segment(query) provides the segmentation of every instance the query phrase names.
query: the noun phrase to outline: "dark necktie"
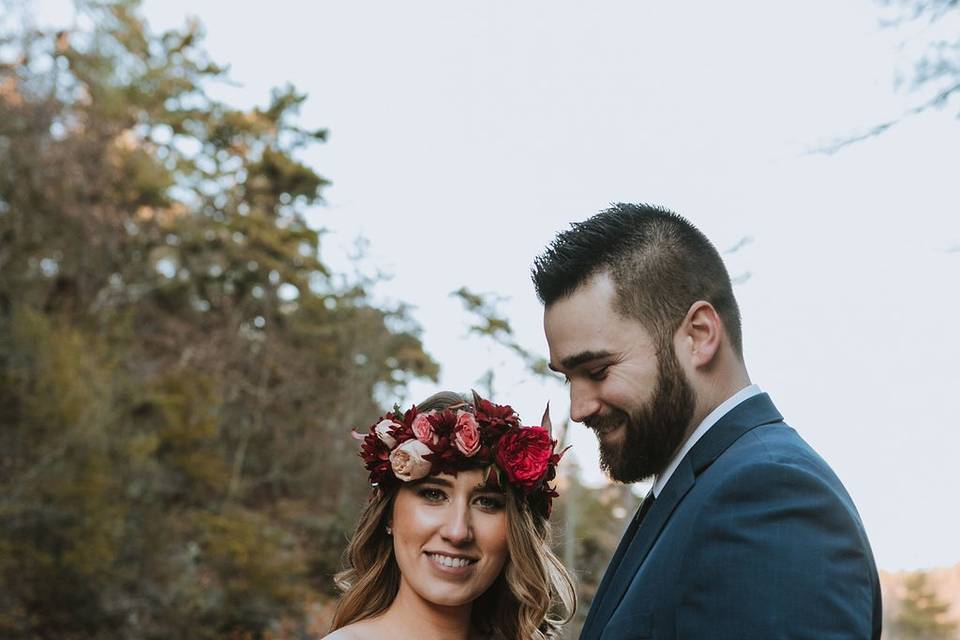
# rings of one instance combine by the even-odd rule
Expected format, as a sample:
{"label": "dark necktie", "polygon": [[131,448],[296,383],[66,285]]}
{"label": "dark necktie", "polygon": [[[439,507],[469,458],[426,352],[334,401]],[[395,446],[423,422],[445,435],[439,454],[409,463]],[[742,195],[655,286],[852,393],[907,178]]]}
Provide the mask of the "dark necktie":
{"label": "dark necktie", "polygon": [[644,518],[651,508],[656,498],[651,490],[641,504],[636,516],[638,526],[641,525]]}

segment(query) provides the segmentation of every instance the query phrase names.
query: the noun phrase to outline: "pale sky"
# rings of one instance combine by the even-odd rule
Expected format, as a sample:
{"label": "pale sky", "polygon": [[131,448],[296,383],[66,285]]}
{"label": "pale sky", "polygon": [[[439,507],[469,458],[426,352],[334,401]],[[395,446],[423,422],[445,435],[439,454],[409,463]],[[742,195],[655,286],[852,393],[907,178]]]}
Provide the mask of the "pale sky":
{"label": "pale sky", "polygon": [[[214,92],[237,107],[266,103],[270,88],[291,82],[310,96],[301,114],[304,126],[330,128],[330,140],[304,156],[333,183],[311,221],[327,230],[322,257],[338,270],[386,271],[393,277],[376,289],[377,300],[412,303],[427,349],[443,367],[440,388],[468,390],[493,366],[498,401],[511,403],[529,424],[537,420],[548,398],[556,419],[567,413],[564,386],[533,381],[506,352],[466,335],[467,318],[449,292],[461,286],[499,294],[522,344],[545,354],[540,308],[527,275],[532,260],[557,231],[617,201],[657,203],[684,214],[724,251],[748,236],[752,241],[726,257],[732,277],[749,276],[736,289],[744,319],[745,356],[752,379],[770,394],[787,420],[832,464],[860,509],[880,567],[893,570],[952,565],[960,561],[960,521],[955,504],[960,346],[952,331],[960,313],[960,218],[956,191],[960,152],[960,122],[951,111],[925,114],[832,156],[805,153],[820,144],[896,116],[917,102],[917,97],[894,88],[895,71],[909,71],[909,52],[929,31],[917,30],[904,47],[904,31],[880,28],[880,8],[869,0],[788,2],[529,1],[426,2],[146,0],[145,11],[155,29],[182,25],[187,15],[197,15],[207,28],[206,46],[216,61],[229,63],[236,86]],[[574,454],[591,485],[605,482],[597,468],[593,435],[572,424]],[[37,2],[47,19],[63,20],[71,4],[63,0]],[[358,266],[347,258],[357,235],[368,240],[368,258]],[[435,391],[433,384],[414,384],[406,404]]]}

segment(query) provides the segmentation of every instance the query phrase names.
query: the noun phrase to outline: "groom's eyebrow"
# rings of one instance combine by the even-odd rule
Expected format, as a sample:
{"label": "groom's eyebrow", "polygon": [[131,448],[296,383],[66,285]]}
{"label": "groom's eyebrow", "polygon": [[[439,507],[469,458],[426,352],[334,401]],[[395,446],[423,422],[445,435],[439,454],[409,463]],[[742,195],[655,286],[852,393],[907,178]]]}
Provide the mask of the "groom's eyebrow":
{"label": "groom's eyebrow", "polygon": [[[574,354],[563,359],[560,364],[563,369],[569,371],[578,367],[588,362],[605,358],[612,356],[612,352],[606,351],[594,351],[588,350]],[[555,372],[562,373],[560,369],[556,368],[552,363],[548,363],[548,367]]]}

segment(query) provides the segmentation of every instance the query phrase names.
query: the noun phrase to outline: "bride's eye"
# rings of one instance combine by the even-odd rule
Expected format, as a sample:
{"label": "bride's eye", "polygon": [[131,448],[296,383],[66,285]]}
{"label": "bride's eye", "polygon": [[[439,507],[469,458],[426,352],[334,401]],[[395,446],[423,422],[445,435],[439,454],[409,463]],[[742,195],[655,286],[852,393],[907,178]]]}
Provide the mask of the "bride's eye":
{"label": "bride's eye", "polygon": [[418,490],[417,495],[429,502],[439,502],[445,499],[446,495],[442,490],[434,488],[426,487]]}
{"label": "bride's eye", "polygon": [[498,511],[504,508],[505,502],[502,497],[495,495],[480,495],[475,500],[476,504],[486,511]]}

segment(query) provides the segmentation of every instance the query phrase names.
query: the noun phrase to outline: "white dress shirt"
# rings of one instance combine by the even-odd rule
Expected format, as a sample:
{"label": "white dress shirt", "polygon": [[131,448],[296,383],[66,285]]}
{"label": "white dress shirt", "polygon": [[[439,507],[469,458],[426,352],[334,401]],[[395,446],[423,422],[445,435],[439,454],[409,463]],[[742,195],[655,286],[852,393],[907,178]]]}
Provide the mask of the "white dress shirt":
{"label": "white dress shirt", "polygon": [[653,495],[656,499],[678,466],[680,462],[704,434],[726,414],[747,399],[761,393],[760,389],[756,384],[752,384],[739,391],[719,405],[707,415],[685,442],[666,468],[664,472],[657,477],[652,488]]}

